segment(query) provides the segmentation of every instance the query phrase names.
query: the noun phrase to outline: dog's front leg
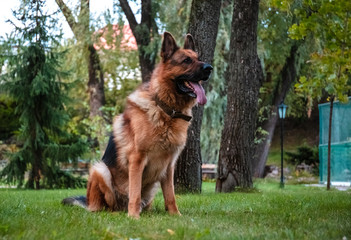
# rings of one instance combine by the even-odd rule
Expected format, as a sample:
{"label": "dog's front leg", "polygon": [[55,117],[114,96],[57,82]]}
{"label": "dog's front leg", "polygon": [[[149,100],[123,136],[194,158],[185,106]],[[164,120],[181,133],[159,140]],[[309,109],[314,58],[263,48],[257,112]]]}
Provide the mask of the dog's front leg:
{"label": "dog's front leg", "polygon": [[163,178],[161,182],[161,186],[163,193],[165,203],[165,207],[169,214],[176,215],[181,215],[176,204],[174,189],[174,166],[169,166],[167,169],[167,173],[165,177]]}
{"label": "dog's front leg", "polygon": [[144,162],[144,158],[141,154],[137,153],[130,155],[129,162],[129,195],[128,212],[128,216],[134,218],[138,219],[140,217],[141,205],[141,197],[142,179],[142,175],[144,168],[145,164]]}

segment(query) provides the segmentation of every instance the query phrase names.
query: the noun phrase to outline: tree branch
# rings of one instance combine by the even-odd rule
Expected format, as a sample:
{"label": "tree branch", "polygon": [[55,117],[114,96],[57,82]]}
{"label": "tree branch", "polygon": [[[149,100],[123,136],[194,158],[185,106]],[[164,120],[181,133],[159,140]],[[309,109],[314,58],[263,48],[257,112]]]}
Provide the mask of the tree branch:
{"label": "tree branch", "polygon": [[135,37],[136,37],[135,32],[136,28],[138,25],[138,24],[134,15],[129,5],[127,0],[119,0],[120,4],[121,7],[126,16],[129,23],[131,29]]}
{"label": "tree branch", "polygon": [[78,21],[81,26],[83,26],[83,31],[85,32],[89,32],[90,12],[90,0],[80,0],[80,12],[78,17]]}
{"label": "tree branch", "polygon": [[152,26],[151,25],[152,21],[151,20],[152,10],[151,5],[151,1],[149,0],[142,0],[141,12],[142,12],[141,20],[141,24],[146,24],[149,30],[150,30]]}
{"label": "tree branch", "polygon": [[72,12],[63,1],[64,0],[55,0],[57,4],[61,10],[67,21],[72,31],[76,37],[77,38],[79,34],[78,35],[77,28],[77,24],[73,16]]}
{"label": "tree branch", "polygon": [[158,30],[157,24],[155,20],[154,14],[152,11],[152,1],[150,0],[142,0],[142,9],[141,24],[146,24],[148,28],[149,32],[153,32],[153,34],[157,34]]}

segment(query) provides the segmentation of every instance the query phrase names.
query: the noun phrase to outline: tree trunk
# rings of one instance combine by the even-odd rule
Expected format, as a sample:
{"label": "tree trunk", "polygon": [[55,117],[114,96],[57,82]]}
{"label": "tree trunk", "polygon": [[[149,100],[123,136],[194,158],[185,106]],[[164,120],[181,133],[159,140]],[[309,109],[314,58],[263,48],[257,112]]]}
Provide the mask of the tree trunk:
{"label": "tree trunk", "polygon": [[88,53],[89,62],[88,66],[89,74],[89,78],[88,87],[90,95],[90,117],[101,116],[102,116],[102,114],[101,107],[105,104],[104,83],[103,73],[100,64],[99,56],[96,50],[91,43],[88,45],[88,49],[89,55]]}
{"label": "tree trunk", "polygon": [[332,125],[332,120],[333,110],[334,96],[332,96],[330,102],[330,106],[329,123],[328,140],[328,155],[327,172],[327,190],[330,190],[331,182],[331,174],[330,170],[331,166],[331,143]]}
{"label": "tree trunk", "polygon": [[90,10],[89,8],[90,4],[90,0],[80,0],[80,11],[78,17],[78,21],[76,22],[71,10],[68,7],[62,0],[55,0],[57,4],[62,12],[74,35],[77,40],[83,43],[86,48],[85,51],[87,51],[88,67],[89,78],[88,83],[88,87],[90,98],[89,102],[90,110],[90,117],[102,116],[101,108],[105,103],[104,85],[104,81],[103,74],[98,54],[93,46],[93,44],[90,39],[92,39],[92,34],[89,28],[90,24],[89,17],[90,19]]}
{"label": "tree trunk", "polygon": [[[43,164],[42,154],[43,150],[37,149],[36,148],[38,147],[33,144],[31,144],[31,149],[33,150],[32,154],[34,155],[31,164],[31,169],[29,173],[29,176],[27,184],[27,188],[39,190],[40,188],[40,181],[41,177],[40,173],[42,172],[43,168]],[[34,133],[33,132],[31,137],[33,137],[32,143],[34,143],[36,138],[35,136],[36,134]],[[33,126],[33,130],[35,131],[35,126]]]}
{"label": "tree trunk", "polygon": [[152,54],[147,54],[146,48],[149,46],[154,35],[158,33],[157,25],[154,18],[152,8],[152,0],[141,0],[141,22],[137,23],[136,19],[130,6],[127,0],[119,0],[120,5],[129,23],[131,29],[138,45],[139,56],[139,60],[142,76],[142,82],[147,82],[150,80],[155,64],[155,56],[152,56]]}
{"label": "tree trunk", "polygon": [[[175,190],[178,192],[201,192],[202,178],[201,166],[202,162],[200,144],[200,135],[203,112],[203,106],[196,106],[193,110],[193,119],[191,125],[188,130],[188,136],[186,145],[177,162],[175,173]],[[208,63],[212,63],[216,43],[221,5],[221,1],[215,0],[193,0],[191,10],[189,25],[189,33],[194,37],[195,43],[195,47],[199,55],[200,60]],[[207,84],[204,84],[204,88],[207,89]]]}
{"label": "tree trunk", "polygon": [[261,79],[262,70],[257,55],[257,24],[258,18],[259,0],[235,0],[234,7],[231,30],[230,53],[230,60],[227,77],[228,83],[227,108],[221,142],[218,165],[218,176],[216,184],[216,192],[229,192],[234,191],[236,187],[247,188],[252,188],[252,158],[254,157],[255,147],[254,143],[256,128],[256,123],[258,108],[258,96]]}
{"label": "tree trunk", "polygon": [[297,57],[298,43],[295,43],[291,48],[290,52],[290,56],[286,60],[285,64],[280,74],[280,84],[278,84],[274,92],[274,98],[273,96],[271,111],[268,116],[268,119],[264,121],[261,128],[269,134],[263,138],[265,139],[256,147],[255,155],[253,163],[254,175],[256,177],[262,178],[264,175],[264,170],[266,163],[271,142],[275,131],[276,125],[278,119],[277,110],[278,105],[284,100],[292,84],[295,80],[297,75],[297,70],[296,61]]}
{"label": "tree trunk", "polygon": [[[201,192],[201,183],[202,185],[201,177],[202,173],[201,168],[201,156],[199,143],[199,139],[195,140],[188,137],[187,141],[186,146],[178,159],[174,175],[174,179],[175,191],[178,193],[184,193],[188,192],[193,193],[197,193]],[[188,136],[191,135],[195,137],[194,131],[193,134],[189,134],[192,130],[189,129]],[[196,125],[198,125],[200,121],[196,121]],[[199,134],[195,134],[198,138],[200,137]],[[201,111],[199,108],[197,111]]]}
{"label": "tree trunk", "polygon": [[150,59],[150,57],[146,54],[144,50],[140,49],[146,47],[144,46],[139,45],[139,60],[142,77],[142,82],[146,82],[150,81],[151,76],[154,69],[155,63],[155,59]]}

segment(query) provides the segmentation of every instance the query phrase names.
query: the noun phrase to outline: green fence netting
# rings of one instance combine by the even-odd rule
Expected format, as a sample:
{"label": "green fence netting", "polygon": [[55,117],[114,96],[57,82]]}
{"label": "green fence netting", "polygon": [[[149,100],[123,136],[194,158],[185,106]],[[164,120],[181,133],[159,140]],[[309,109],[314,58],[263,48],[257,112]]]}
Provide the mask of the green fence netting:
{"label": "green fence netting", "polygon": [[[337,101],[334,102],[331,135],[331,182],[346,182],[351,183],[351,97],[349,97],[348,103],[344,104]],[[330,104],[331,103],[319,104],[320,136],[319,134],[320,141],[319,145],[320,175],[320,182],[324,184],[327,180],[328,143],[328,139]]]}

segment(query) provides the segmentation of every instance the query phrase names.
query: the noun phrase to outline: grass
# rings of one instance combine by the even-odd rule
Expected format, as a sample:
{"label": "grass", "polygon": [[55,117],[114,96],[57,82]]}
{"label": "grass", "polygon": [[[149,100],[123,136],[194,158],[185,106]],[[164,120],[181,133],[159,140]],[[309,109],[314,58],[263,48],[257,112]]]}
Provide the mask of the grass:
{"label": "grass", "polygon": [[[281,162],[281,152],[280,148],[278,149],[273,149],[271,148],[268,155],[267,160],[266,166],[267,165],[275,165],[280,166]],[[285,165],[285,160],[284,163]]]}
{"label": "grass", "polygon": [[128,218],[125,212],[115,213],[103,212],[91,213],[77,207],[71,207],[61,206],[60,201],[65,197],[76,195],[84,195],[85,190],[43,190],[39,191],[31,190],[0,189],[0,239],[341,239],[345,236],[351,240],[351,191],[342,192],[335,190],[327,191],[323,188],[306,187],[301,185],[286,185],[285,189],[279,189],[277,182],[260,181],[255,184],[257,190],[249,193],[238,192],[227,194],[214,194],[214,183],[204,183],[203,193],[199,195],[183,195],[177,196],[177,202],[183,216],[169,216],[164,212],[162,195],[158,193],[151,211],[143,213],[140,220],[135,220]]}

